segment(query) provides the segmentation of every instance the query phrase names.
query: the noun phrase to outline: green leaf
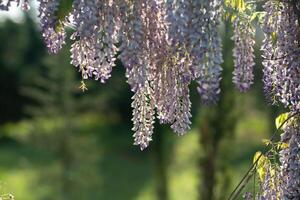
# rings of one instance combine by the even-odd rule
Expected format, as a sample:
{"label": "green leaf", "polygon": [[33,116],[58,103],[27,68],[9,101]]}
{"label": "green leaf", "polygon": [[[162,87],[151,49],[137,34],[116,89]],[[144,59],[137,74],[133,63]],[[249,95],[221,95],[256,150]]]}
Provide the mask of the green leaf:
{"label": "green leaf", "polygon": [[280,142],[277,144],[277,149],[280,150],[285,149],[289,147],[289,144],[288,143]]}
{"label": "green leaf", "polygon": [[271,35],[273,45],[274,44],[276,44],[277,43],[278,37],[277,33],[273,32]]}
{"label": "green leaf", "polygon": [[245,11],[246,8],[244,0],[237,0],[237,8],[236,6],[237,10],[239,10],[241,12]]}
{"label": "green leaf", "polygon": [[271,144],[273,142],[271,140],[267,139],[262,139],[263,144],[267,146]]}
{"label": "green leaf", "polygon": [[225,0],[225,5],[228,7],[234,8],[235,0]]}
{"label": "green leaf", "polygon": [[289,113],[284,113],[282,114],[281,114],[276,118],[275,123],[277,129],[281,128],[279,127],[283,128],[286,126],[282,125],[284,126],[281,125],[288,119],[289,115]]}
{"label": "green leaf", "polygon": [[225,3],[226,6],[236,10],[240,12],[241,12],[245,11],[246,7],[245,1],[243,0],[226,0]]}
{"label": "green leaf", "polygon": [[253,163],[255,163],[257,160],[256,170],[258,174],[260,179],[263,182],[264,181],[267,170],[267,168],[268,168],[270,164],[270,160],[259,151],[257,152],[256,152],[253,159]]}
{"label": "green leaf", "polygon": [[261,22],[266,13],[261,11],[256,11],[258,12],[253,12],[251,16],[250,17],[250,21],[252,21],[256,19],[257,18],[259,22]]}

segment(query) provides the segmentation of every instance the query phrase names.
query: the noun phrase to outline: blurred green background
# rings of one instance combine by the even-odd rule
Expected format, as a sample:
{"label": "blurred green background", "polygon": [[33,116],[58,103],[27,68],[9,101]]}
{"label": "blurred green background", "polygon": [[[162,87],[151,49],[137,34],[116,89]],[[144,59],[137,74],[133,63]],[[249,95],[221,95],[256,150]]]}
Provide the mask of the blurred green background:
{"label": "blurred green background", "polygon": [[[141,152],[138,147],[132,145],[133,141],[131,127],[131,93],[124,77],[124,70],[120,62],[113,70],[112,78],[104,85],[95,81],[87,81],[88,91],[82,92],[79,88],[81,80],[76,68],[70,65],[69,44],[57,55],[49,55],[45,48],[34,15],[26,15],[17,22],[1,16],[0,31],[0,193],[12,193],[16,199],[25,200],[156,200],[193,200],[197,199],[208,200],[226,199],[251,164],[254,153],[263,148],[262,139],[268,138],[274,129],[273,121],[280,109],[268,106],[264,99],[261,78],[261,65],[255,65],[255,84],[248,94],[237,93],[231,81],[233,67],[232,56],[231,25],[225,23],[223,27],[224,57],[221,101],[217,106],[205,107],[200,105],[195,85],[191,85],[193,122],[192,130],[184,136],[178,137],[168,127],[156,125],[154,139],[149,148]],[[259,41],[255,49],[259,58]],[[253,190],[250,184],[245,190]],[[262,35],[258,32],[258,39]],[[261,63],[258,58],[256,63]]]}

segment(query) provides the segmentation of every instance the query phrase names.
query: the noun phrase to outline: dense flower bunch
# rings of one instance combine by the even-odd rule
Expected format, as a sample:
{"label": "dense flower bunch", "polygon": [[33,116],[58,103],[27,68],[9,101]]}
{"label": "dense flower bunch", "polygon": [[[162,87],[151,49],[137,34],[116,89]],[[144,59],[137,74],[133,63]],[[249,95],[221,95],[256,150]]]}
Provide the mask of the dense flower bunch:
{"label": "dense flower bunch", "polygon": [[241,92],[245,92],[250,89],[250,87],[253,83],[254,76],[253,73],[253,68],[255,64],[254,61],[254,46],[255,42],[254,37],[255,36],[253,28],[249,22],[249,19],[241,19],[241,17],[237,17],[234,21],[233,26],[234,24],[234,33],[233,40],[235,44],[233,56],[234,56],[234,64],[235,68],[233,74],[233,82],[236,86]]}
{"label": "dense flower bunch", "polygon": [[[299,6],[292,1],[285,0],[280,2],[276,1],[268,1],[264,6],[266,14],[263,24],[263,30],[265,34],[265,38],[262,45],[263,56],[265,92],[272,103],[281,102],[294,113],[300,111],[300,62],[299,58],[300,52],[300,42],[299,37],[300,33],[299,20]],[[273,187],[266,187],[265,191],[261,197],[261,199],[300,199],[300,123],[298,117],[283,128],[284,132],[281,137],[281,144],[285,144],[279,153],[280,161],[280,168],[275,172],[279,175],[276,180],[276,185],[273,184]],[[264,195],[270,196],[268,198]]]}
{"label": "dense flower bunch", "polygon": [[116,46],[118,42],[118,32],[120,28],[120,19],[118,15],[121,9],[110,1],[102,1],[98,0],[92,1],[87,1],[75,0],[73,3],[73,9],[71,14],[76,31],[72,34],[71,38],[74,42],[71,48],[71,52],[72,64],[79,67],[79,71],[82,73],[82,77],[85,79],[94,77],[97,80],[99,80],[104,83],[110,76],[113,66],[115,66],[115,56],[118,50]]}
{"label": "dense flower bunch", "polygon": [[[132,96],[134,143],[144,150],[152,139],[155,120],[157,118],[161,124],[170,124],[171,128],[180,136],[190,129],[191,107],[189,86],[193,80],[198,83],[198,90],[201,100],[205,104],[216,104],[220,91],[222,55],[222,42],[218,32],[219,27],[224,8],[229,5],[237,7],[232,18],[234,33],[233,37],[234,45],[233,55],[234,61],[233,82],[238,89],[243,92],[247,91],[253,83],[253,79],[255,32],[252,24],[253,16],[247,14],[253,10],[253,0],[246,5],[244,0],[93,0],[37,0],[39,4],[39,15],[43,37],[50,53],[58,53],[65,43],[66,35],[65,27],[70,24],[74,31],[70,38],[73,42],[71,49],[71,63],[77,67],[81,74],[83,79],[93,78],[103,83],[109,78],[114,67],[116,59],[120,59],[125,67],[127,81],[134,95]],[[293,113],[300,113],[300,2],[291,0],[267,0],[263,7],[265,11],[262,28],[265,36],[262,47],[264,71],[263,81],[266,95],[273,104],[280,102]],[[260,181],[261,191],[257,196],[259,200],[300,199],[300,123],[298,117],[284,127],[280,144],[284,144],[279,153],[280,165],[273,166],[271,162],[267,165],[264,176]],[[8,10],[14,2],[25,10],[30,9],[29,0],[0,0],[0,10]],[[253,198],[253,194],[249,193],[243,197],[248,200]]]}
{"label": "dense flower bunch", "polygon": [[300,199],[300,120],[294,120],[293,122],[288,124],[284,129],[284,133],[281,136],[281,142],[287,144],[287,146],[281,150],[279,155],[280,157],[281,168],[280,169],[280,180],[282,181],[281,185],[282,193],[282,199],[291,199],[293,200]]}
{"label": "dense flower bunch", "polygon": [[[190,115],[191,104],[189,96],[189,84],[194,80],[198,82],[198,90],[202,100],[205,104],[217,102],[220,89],[222,54],[221,40],[218,33],[218,28],[220,21],[223,1],[215,0],[204,1],[184,0],[84,0],[73,0],[70,13],[62,18],[58,14],[63,1],[57,0],[39,0],[39,14],[43,36],[50,53],[57,53],[62,47],[66,38],[65,24],[70,23],[75,30],[70,39],[74,41],[71,48],[71,63],[77,66],[82,75],[83,79],[92,78],[104,82],[108,79],[115,64],[115,60],[119,57],[126,69],[126,76],[131,89],[134,93],[132,100],[135,144],[139,145],[142,149],[146,148],[151,140],[156,116],[160,123],[170,124],[172,129],[179,135],[186,133],[190,128]],[[6,3],[0,1],[1,9],[7,10],[13,1],[20,2],[16,0],[7,0]],[[28,1],[26,0],[22,3],[28,5]]]}
{"label": "dense flower bunch", "polygon": [[268,1],[264,6],[266,14],[263,26],[263,30],[265,34],[265,37],[262,48],[263,54],[264,76],[265,92],[272,103],[280,102],[293,111],[300,111],[300,49],[299,36],[300,34],[299,19],[294,7],[290,1],[286,0],[281,2],[273,1]]}
{"label": "dense flower bunch", "polygon": [[65,32],[63,22],[58,21],[58,16],[56,16],[57,11],[59,6],[59,1],[39,0],[38,1],[40,5],[39,8],[39,16],[41,23],[42,33],[46,44],[50,53],[57,53],[62,47],[65,42],[66,33]]}
{"label": "dense flower bunch", "polygon": [[[216,0],[70,0],[39,0],[39,14],[43,36],[50,53],[57,53],[65,43],[66,35],[65,27],[70,24],[74,31],[71,36],[73,43],[71,47],[71,63],[76,66],[82,75],[83,79],[93,78],[103,83],[111,76],[111,72],[115,64],[116,59],[120,59],[126,69],[127,81],[134,93],[132,100],[135,144],[143,149],[147,147],[152,139],[154,124],[156,118],[163,124],[170,124],[172,129],[180,136],[190,129],[191,107],[189,86],[192,81],[198,82],[198,91],[203,104],[216,103],[220,92],[222,53],[222,44],[218,31],[224,8],[230,1]],[[263,43],[264,73],[265,90],[272,100],[281,102],[293,111],[299,111],[300,81],[299,57],[300,53],[298,38],[300,33],[299,28],[298,18],[289,0],[282,1],[267,1],[264,7],[266,12],[263,28],[266,37]],[[240,91],[247,91],[253,82],[254,51],[254,30],[251,24],[250,16],[237,14],[233,21],[234,33],[233,40],[235,44],[233,82]],[[0,10],[9,10],[11,4],[15,3],[22,6],[25,11],[29,9],[29,0],[0,0]],[[70,4],[70,9],[64,10],[65,4]]]}
{"label": "dense flower bunch", "polygon": [[11,6],[13,2],[17,3],[18,7],[21,4],[22,9],[26,11],[30,9],[29,0],[8,0],[3,2],[3,0],[0,0],[0,10],[6,10],[8,11]]}
{"label": "dense flower bunch", "polygon": [[220,37],[218,36],[217,27],[219,23],[218,19],[221,13],[213,10],[209,9],[215,6],[216,8],[220,9],[220,1],[215,1],[213,5],[207,4],[206,8],[210,11],[204,14],[204,19],[206,23],[204,27],[204,33],[209,32],[202,37],[204,38],[203,45],[204,50],[207,49],[207,51],[204,51],[204,61],[202,67],[200,61],[200,77],[197,82],[199,83],[198,91],[202,99],[205,104],[211,103],[216,103],[218,100],[218,96],[220,92],[219,83],[221,79],[221,63],[223,62],[222,55],[222,49]]}
{"label": "dense flower bunch", "polygon": [[190,111],[191,103],[189,97],[189,85],[193,79],[199,82],[199,92],[204,102],[215,102],[219,93],[219,85],[222,59],[221,50],[221,43],[217,31],[220,15],[220,1],[209,1],[203,2],[190,0],[164,1],[151,0],[149,1],[135,1],[128,6],[126,19],[131,19],[124,24],[125,29],[121,38],[121,51],[120,58],[126,68],[126,76],[133,92],[135,92],[132,105],[133,109],[133,115],[135,144],[140,145],[142,149],[147,147],[152,135],[156,109],[157,113],[157,117],[161,123],[167,123],[171,124],[171,128],[179,135],[184,134],[190,127]]}
{"label": "dense flower bunch", "polygon": [[[280,2],[274,1],[268,1],[264,6],[266,13],[263,24],[263,31],[265,35],[262,48],[263,56],[265,92],[272,103],[280,102],[287,107],[294,113],[300,111],[300,61],[299,57],[300,53],[300,42],[299,37],[300,33],[299,20],[299,6],[293,1],[284,0]],[[265,198],[263,194],[261,199],[293,199],[300,199],[300,123],[298,117],[283,128],[284,132],[281,137],[281,144],[286,144],[279,153],[280,163],[280,168],[276,171],[279,175],[275,186],[264,189],[269,198]]]}
{"label": "dense flower bunch", "polygon": [[271,169],[273,168],[269,167],[266,171],[264,179],[260,186],[261,192],[258,199],[261,200],[273,200],[282,199],[279,197],[283,196],[281,194],[281,189],[280,189],[278,181],[280,180],[277,172]]}

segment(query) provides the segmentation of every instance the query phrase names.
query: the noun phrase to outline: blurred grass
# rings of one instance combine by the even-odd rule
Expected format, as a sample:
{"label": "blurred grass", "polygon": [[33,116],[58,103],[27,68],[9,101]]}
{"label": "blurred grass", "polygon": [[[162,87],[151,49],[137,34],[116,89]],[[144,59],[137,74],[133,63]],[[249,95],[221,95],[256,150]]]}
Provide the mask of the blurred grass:
{"label": "blurred grass", "polygon": [[[103,123],[93,120],[90,124],[81,131],[85,134],[76,134],[73,139],[77,149],[76,154],[76,161],[72,170],[72,180],[79,183],[74,187],[77,199],[97,199],[116,200],[120,199],[124,200],[128,199],[147,200],[155,199],[155,184],[153,168],[149,151],[140,152],[137,147],[132,146],[131,132],[128,132],[129,127],[124,127],[116,126],[107,122]],[[16,199],[29,200],[42,199],[57,199],[55,196],[59,190],[58,179],[56,185],[52,185],[48,180],[41,181],[40,179],[47,178],[59,177],[59,161],[56,155],[41,149],[37,149],[25,144],[14,143],[7,145],[0,145],[0,178],[5,186],[6,190],[11,192],[15,195]],[[189,199],[190,200],[197,199],[198,176],[199,174],[197,170],[198,159],[201,154],[201,149],[198,145],[199,135],[195,129],[183,137],[178,137],[170,132],[165,133],[168,140],[174,142],[172,149],[166,149],[168,164],[168,175],[170,199],[175,200]],[[256,111],[240,119],[236,131],[236,137],[232,145],[232,155],[230,155],[230,160],[223,160],[230,165],[229,174],[232,179],[230,188],[232,189],[238,182],[251,164],[254,153],[262,148],[261,139],[269,136],[268,129],[269,125],[266,117],[262,112]],[[51,198],[46,193],[51,193],[54,198]],[[118,133],[118,137],[111,138]],[[42,198],[47,195],[49,198]]]}

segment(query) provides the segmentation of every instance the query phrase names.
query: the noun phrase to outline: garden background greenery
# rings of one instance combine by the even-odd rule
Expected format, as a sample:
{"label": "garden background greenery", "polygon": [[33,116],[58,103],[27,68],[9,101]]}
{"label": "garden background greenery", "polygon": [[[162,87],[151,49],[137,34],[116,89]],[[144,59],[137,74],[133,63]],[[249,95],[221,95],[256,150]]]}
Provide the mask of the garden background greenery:
{"label": "garden background greenery", "polygon": [[[225,199],[233,189],[251,164],[255,153],[264,147],[262,139],[269,138],[275,128],[274,119],[283,109],[270,106],[265,103],[262,87],[260,64],[255,66],[255,84],[249,93],[243,94],[237,92],[231,81],[233,67],[232,58],[232,28],[229,22],[222,25],[224,53],[223,75],[221,100],[218,105],[207,107],[201,105],[194,85],[192,89],[192,103],[193,123],[192,130],[184,136],[178,137],[167,127],[156,125],[154,140],[146,150],[142,151],[137,147],[132,145],[133,141],[131,127],[131,93],[124,76],[125,70],[119,61],[113,72],[113,76],[104,84],[94,81],[85,81],[88,88],[84,93],[80,88],[81,80],[76,68],[70,64],[69,48],[65,48],[57,55],[49,55],[43,43],[35,17],[29,14],[17,22],[1,15],[0,32],[0,178],[0,194],[12,193],[19,200],[99,200],[146,200],[159,199],[164,200]],[[256,52],[258,59],[256,63],[260,63],[259,43],[262,34],[258,31],[257,36],[258,41]],[[245,190],[253,190],[250,184]]]}

